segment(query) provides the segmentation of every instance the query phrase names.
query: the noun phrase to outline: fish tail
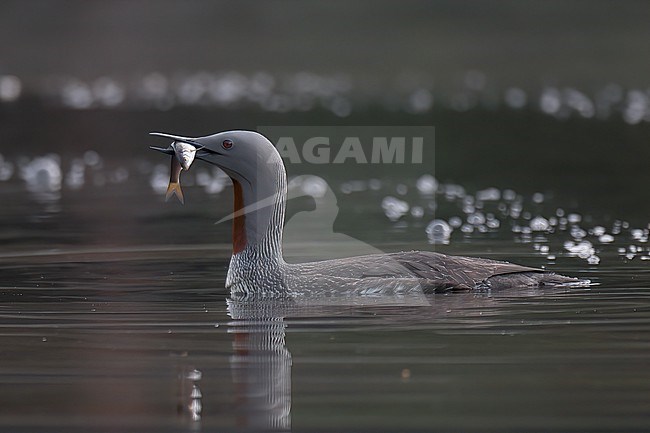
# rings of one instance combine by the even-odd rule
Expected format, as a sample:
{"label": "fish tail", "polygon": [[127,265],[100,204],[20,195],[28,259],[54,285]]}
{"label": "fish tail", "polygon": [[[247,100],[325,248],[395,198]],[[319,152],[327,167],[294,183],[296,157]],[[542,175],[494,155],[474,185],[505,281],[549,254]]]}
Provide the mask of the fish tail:
{"label": "fish tail", "polygon": [[181,188],[180,183],[176,182],[170,182],[167,189],[165,198],[167,202],[173,195],[177,195],[176,196],[181,203],[184,204],[184,197]]}

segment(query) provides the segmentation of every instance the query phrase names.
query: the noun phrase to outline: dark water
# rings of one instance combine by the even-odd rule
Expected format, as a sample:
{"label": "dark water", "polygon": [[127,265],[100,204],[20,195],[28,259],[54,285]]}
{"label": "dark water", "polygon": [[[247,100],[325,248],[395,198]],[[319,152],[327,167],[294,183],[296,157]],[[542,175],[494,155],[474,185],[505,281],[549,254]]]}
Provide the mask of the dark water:
{"label": "dark water", "polygon": [[[433,295],[422,305],[365,305],[363,298],[353,305],[289,305],[229,302],[224,282],[230,251],[228,224],[212,224],[230,211],[230,186],[217,194],[187,173],[186,206],[165,202],[154,186],[155,157],[121,165],[114,160],[96,161],[86,154],[84,181],[74,187],[69,182],[72,160],[63,159],[60,186],[49,187],[50,171],[31,186],[17,174],[0,185],[5,205],[0,212],[0,402],[0,431],[221,431],[234,429],[348,431],[644,431],[650,428],[650,281],[646,226],[624,222],[644,220],[643,212],[619,215],[616,210],[585,212],[548,191],[542,200],[526,195],[509,201],[503,197],[469,213],[464,198],[492,184],[480,184],[462,197],[417,194],[416,178],[383,177],[378,187],[342,195],[341,186],[355,177],[343,174],[329,184],[339,198],[340,213],[329,233],[343,233],[347,238],[331,238],[383,250],[428,249],[514,261],[592,280],[590,287]],[[327,226],[315,217],[299,222],[300,213],[313,211],[313,202],[289,205],[294,237],[293,257],[312,257],[339,247],[318,235]],[[451,221],[452,216],[474,221],[471,234],[455,227],[449,245],[429,245],[425,228],[434,217],[430,202],[437,201],[436,217]],[[423,218],[408,213],[392,223],[382,210],[382,200],[389,195],[423,208]],[[536,215],[559,219],[548,232],[527,231]],[[474,211],[495,215],[501,225],[483,230]],[[603,200],[600,191],[580,196],[582,203]],[[594,251],[569,250],[587,239]],[[600,228],[615,235],[612,242],[599,237]],[[402,196],[394,191],[402,181],[410,191]],[[560,223],[572,211],[581,221]],[[512,213],[518,199],[524,210]]]}
{"label": "dark water", "polygon": [[[300,307],[244,305],[227,306],[223,284],[226,254],[198,247],[178,251],[167,249],[86,251],[2,258],[1,366],[3,429],[23,427],[30,431],[65,431],[101,427],[111,431],[193,431],[203,429],[247,427],[341,430],[349,429],[495,431],[612,431],[643,430],[648,424],[650,380],[648,369],[650,318],[647,269],[636,269],[634,281],[621,276],[631,274],[630,266],[610,265],[593,272],[601,285],[587,288],[430,296],[428,306],[324,306]],[[566,269],[570,273],[586,276],[584,270]]]}

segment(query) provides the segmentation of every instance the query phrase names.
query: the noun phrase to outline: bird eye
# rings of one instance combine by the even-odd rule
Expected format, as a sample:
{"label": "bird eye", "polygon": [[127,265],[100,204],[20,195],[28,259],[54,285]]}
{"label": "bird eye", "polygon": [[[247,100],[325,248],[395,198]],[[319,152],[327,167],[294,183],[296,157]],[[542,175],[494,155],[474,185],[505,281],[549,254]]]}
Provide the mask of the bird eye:
{"label": "bird eye", "polygon": [[233,144],[233,142],[232,141],[227,139],[222,142],[222,146],[224,149],[228,149],[232,148]]}

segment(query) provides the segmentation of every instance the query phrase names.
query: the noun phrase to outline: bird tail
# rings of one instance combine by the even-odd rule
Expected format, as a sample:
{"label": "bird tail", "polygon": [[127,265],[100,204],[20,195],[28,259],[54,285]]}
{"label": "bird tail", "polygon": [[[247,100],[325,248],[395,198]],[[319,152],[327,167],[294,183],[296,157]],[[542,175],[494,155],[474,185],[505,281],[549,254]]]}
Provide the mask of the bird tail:
{"label": "bird tail", "polygon": [[551,272],[546,272],[538,275],[538,286],[543,287],[543,286],[566,287],[584,287],[589,286],[593,283],[590,280],[564,276],[562,275]]}
{"label": "bird tail", "polygon": [[181,188],[180,183],[176,182],[170,182],[167,189],[165,198],[167,202],[173,195],[177,195],[176,196],[181,203],[184,204],[184,197]]}
{"label": "bird tail", "polygon": [[485,281],[487,287],[492,288],[505,289],[512,288],[535,287],[582,287],[591,285],[591,281],[572,277],[568,277],[550,272],[534,272],[520,272],[497,275],[490,277]]}

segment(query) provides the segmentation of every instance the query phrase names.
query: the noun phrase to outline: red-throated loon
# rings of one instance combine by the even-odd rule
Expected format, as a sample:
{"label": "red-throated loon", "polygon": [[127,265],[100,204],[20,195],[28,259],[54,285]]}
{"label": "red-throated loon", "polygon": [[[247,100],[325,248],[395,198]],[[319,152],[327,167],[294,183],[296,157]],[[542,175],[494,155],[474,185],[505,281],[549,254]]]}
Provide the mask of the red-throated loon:
{"label": "red-throated loon", "polygon": [[[252,131],[234,130],[197,138],[183,137],[161,133],[151,133],[194,147],[196,159],[218,166],[232,179],[234,190],[234,216],[232,228],[233,253],[227,275],[226,286],[235,295],[277,295],[294,297],[314,294],[333,294],[343,292],[347,294],[420,293],[491,288],[534,287],[586,283],[585,281],[563,276],[542,270],[505,262],[479,258],[446,255],[434,252],[418,251],[378,254],[296,264],[285,263],[282,253],[282,237],[286,202],[287,182],[284,164],[274,145],[263,135]],[[177,155],[177,145],[166,148],[152,148],[182,159],[183,155]]]}

